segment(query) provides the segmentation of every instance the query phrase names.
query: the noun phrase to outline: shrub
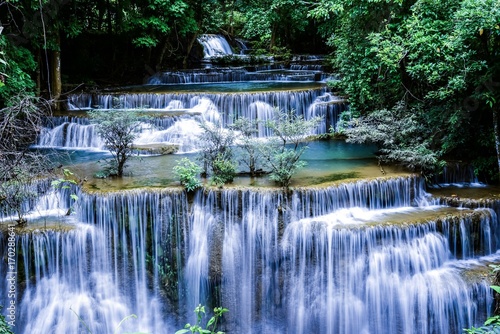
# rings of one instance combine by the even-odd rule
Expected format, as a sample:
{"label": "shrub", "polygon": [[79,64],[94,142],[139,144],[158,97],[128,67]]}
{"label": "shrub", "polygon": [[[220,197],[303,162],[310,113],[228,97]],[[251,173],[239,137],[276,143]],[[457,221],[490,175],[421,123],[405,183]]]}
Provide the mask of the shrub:
{"label": "shrub", "polygon": [[181,184],[185,187],[188,192],[193,191],[202,186],[201,182],[197,177],[201,171],[201,169],[198,165],[187,158],[182,158],[178,163],[173,169],[174,172],[179,179]]}

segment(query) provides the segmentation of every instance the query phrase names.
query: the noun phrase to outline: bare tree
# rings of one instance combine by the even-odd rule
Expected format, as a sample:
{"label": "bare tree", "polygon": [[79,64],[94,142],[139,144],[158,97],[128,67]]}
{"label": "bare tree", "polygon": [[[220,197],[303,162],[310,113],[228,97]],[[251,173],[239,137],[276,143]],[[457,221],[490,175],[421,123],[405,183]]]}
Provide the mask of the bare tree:
{"label": "bare tree", "polygon": [[46,158],[38,152],[30,149],[42,129],[45,117],[50,113],[50,102],[21,93],[9,100],[6,107],[0,110],[0,210],[7,214],[17,214],[18,225],[26,223],[24,216],[30,209],[29,201],[39,195],[32,187],[33,180],[47,173],[49,169],[49,164]]}

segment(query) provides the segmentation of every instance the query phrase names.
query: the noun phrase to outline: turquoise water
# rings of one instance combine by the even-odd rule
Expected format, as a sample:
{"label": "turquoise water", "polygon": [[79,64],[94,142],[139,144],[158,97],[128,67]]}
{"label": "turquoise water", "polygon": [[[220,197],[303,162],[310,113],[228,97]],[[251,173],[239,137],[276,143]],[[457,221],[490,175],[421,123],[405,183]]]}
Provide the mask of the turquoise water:
{"label": "turquoise water", "polygon": [[254,92],[269,91],[280,91],[293,90],[316,89],[326,86],[324,83],[314,82],[301,82],[279,81],[249,81],[247,82],[210,83],[180,84],[158,85],[151,85],[129,86],[102,92],[103,93],[108,93],[115,92],[120,93],[129,92],[133,93],[146,92],[156,93],[175,92],[187,92],[191,93],[200,92],[229,93]]}
{"label": "turquoise water", "polygon": [[[102,151],[76,150],[53,150],[52,152],[57,154],[60,163],[77,173],[81,179],[86,179],[89,184],[93,184],[99,189],[116,188],[133,188],[147,186],[155,187],[174,186],[178,185],[176,178],[173,174],[172,170],[179,160],[185,157],[195,161],[197,157],[196,153],[159,156],[135,156],[129,159],[125,173],[125,177],[121,179],[109,178],[105,180],[96,179],[92,176],[104,167],[103,160],[111,157],[109,153]],[[381,176],[374,154],[376,147],[372,145],[351,144],[335,140],[317,141],[308,143],[308,147],[301,159],[307,163],[305,168],[299,171],[292,179],[292,186],[312,185],[341,179],[350,178]],[[253,186],[275,186],[274,182],[270,181],[268,175],[252,178],[245,175],[236,177],[232,185]],[[240,172],[245,170],[240,166]]]}

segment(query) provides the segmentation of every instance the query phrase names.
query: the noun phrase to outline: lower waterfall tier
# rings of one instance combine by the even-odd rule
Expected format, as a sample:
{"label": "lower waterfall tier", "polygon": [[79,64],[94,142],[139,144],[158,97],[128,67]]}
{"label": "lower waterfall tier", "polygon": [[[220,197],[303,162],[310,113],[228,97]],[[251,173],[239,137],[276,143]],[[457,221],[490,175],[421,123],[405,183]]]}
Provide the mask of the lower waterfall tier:
{"label": "lower waterfall tier", "polygon": [[[136,190],[102,194],[81,192],[78,188],[62,191],[46,189],[33,214],[33,224],[24,229],[15,229],[16,296],[17,318],[15,333],[77,333],[83,329],[82,321],[94,333],[113,333],[122,319],[134,313],[138,318],[124,321],[120,328],[126,331],[158,333],[173,333],[187,322],[195,322],[193,310],[200,303],[211,308],[222,305],[230,310],[224,316],[223,329],[229,333],[456,333],[465,328],[482,323],[491,310],[493,301],[488,281],[482,275],[471,280],[471,273],[500,258],[496,253],[499,246],[498,215],[492,208],[461,209],[440,205],[425,191],[423,179],[411,176],[358,181],[319,189],[303,188],[286,195],[278,190],[223,189],[198,191],[193,198],[178,190]],[[65,198],[76,191],[75,215],[63,216],[53,211],[58,207],[64,211],[71,203]],[[11,256],[8,246],[9,230],[1,228],[0,253],[4,259]],[[8,279],[11,270],[3,260],[0,264],[0,274]],[[3,288],[0,293],[1,304],[6,305],[12,300]],[[4,217],[2,227],[7,225],[8,217]]]}

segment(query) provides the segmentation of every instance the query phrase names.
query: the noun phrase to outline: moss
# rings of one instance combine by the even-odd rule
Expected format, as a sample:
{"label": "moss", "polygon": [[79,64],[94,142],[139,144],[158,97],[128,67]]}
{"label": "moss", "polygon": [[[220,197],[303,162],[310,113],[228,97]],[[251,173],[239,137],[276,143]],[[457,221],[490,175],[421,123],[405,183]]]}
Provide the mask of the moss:
{"label": "moss", "polygon": [[155,144],[152,144],[148,145],[134,145],[132,149],[140,153],[142,152],[150,154],[154,154],[165,155],[177,153],[179,149],[179,145],[173,145]]}
{"label": "moss", "polygon": [[346,172],[344,173],[333,173],[325,176],[319,177],[307,177],[303,178],[303,181],[311,185],[314,185],[326,183],[333,182],[341,180],[357,178],[360,176],[360,172]]}
{"label": "moss", "polygon": [[[35,233],[40,233],[46,231],[63,232],[67,232],[71,231],[75,229],[75,225],[66,223],[62,221],[42,221],[30,222],[28,219],[28,223],[22,226],[15,226],[14,229],[16,235],[19,235]],[[4,234],[8,234],[8,223],[0,223],[0,233]]]}

